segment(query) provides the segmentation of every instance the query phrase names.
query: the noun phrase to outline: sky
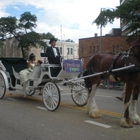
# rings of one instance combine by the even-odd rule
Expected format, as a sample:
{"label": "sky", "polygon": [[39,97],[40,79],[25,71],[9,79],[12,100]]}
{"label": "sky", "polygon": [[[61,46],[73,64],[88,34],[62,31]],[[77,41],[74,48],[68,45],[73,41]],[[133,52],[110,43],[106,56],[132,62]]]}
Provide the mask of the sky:
{"label": "sky", "polygon": [[[78,43],[79,39],[83,38],[94,37],[95,33],[97,33],[99,37],[100,35],[100,29],[97,28],[96,24],[92,24],[92,22],[96,19],[100,12],[101,8],[115,8],[115,7],[120,5],[120,0],[0,0],[0,17],[15,16],[20,19],[20,15],[24,13],[25,12],[31,12],[31,14],[35,14],[37,17],[37,26],[35,30],[36,32],[41,33],[45,33],[49,32],[56,36],[55,37],[63,40],[70,39],[77,43]],[[115,20],[113,24],[107,24],[107,26],[103,28],[102,29],[102,35],[109,33],[109,31],[113,28],[119,28],[120,26],[120,22],[118,18],[117,20]]]}

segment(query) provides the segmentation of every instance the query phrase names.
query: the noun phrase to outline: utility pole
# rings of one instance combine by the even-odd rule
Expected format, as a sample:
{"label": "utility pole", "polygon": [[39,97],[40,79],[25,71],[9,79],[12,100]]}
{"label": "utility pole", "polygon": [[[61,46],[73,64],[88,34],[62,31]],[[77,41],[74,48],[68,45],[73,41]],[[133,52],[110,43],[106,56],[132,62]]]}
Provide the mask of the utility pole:
{"label": "utility pole", "polygon": [[61,34],[61,48],[62,46],[62,25],[60,26]]}
{"label": "utility pole", "polygon": [[[102,52],[102,26],[101,24],[100,31],[100,52]],[[102,13],[102,9],[101,7],[101,11]]]}

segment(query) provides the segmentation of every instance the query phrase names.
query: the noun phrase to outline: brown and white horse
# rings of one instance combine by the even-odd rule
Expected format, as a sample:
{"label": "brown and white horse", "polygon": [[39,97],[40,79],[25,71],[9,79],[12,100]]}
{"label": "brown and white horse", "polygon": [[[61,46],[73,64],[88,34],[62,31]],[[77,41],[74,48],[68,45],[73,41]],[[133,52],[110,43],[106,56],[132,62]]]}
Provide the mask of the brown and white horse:
{"label": "brown and white horse", "polygon": [[94,55],[89,61],[86,68],[86,72],[84,73],[84,77],[85,76],[99,72],[110,70],[110,74],[105,73],[105,74],[92,77],[88,78],[85,79],[85,83],[90,95],[87,105],[87,110],[90,116],[94,118],[96,118],[100,117],[99,110],[96,104],[95,99],[95,93],[102,80],[105,78],[109,78],[120,81],[126,83],[126,87],[124,103],[124,112],[121,119],[120,124],[120,126],[129,128],[133,126],[133,124],[139,124],[140,126],[140,118],[137,113],[136,108],[136,104],[140,90],[140,70],[138,69],[139,70],[135,69],[140,67],[136,67],[131,70],[127,71],[126,70],[114,72],[112,74],[111,69],[113,69],[120,68],[131,64],[135,64],[135,66],[140,66],[140,44],[137,43],[136,45],[133,45],[130,49],[123,53],[118,54],[117,56],[113,54],[107,54],[99,53]]}

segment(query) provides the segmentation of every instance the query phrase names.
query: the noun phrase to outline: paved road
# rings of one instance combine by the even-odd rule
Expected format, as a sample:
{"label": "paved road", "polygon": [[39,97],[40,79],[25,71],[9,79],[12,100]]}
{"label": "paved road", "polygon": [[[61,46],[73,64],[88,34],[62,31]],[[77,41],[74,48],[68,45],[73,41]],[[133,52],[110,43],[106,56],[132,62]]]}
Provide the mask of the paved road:
{"label": "paved road", "polygon": [[[68,88],[63,86],[64,90],[62,93],[61,106],[54,112],[50,112],[44,109],[44,105],[43,105],[41,96],[35,95],[31,97],[23,97],[23,94],[17,90],[16,94],[10,95],[8,92],[5,96],[0,102],[0,134],[1,140],[55,140],[86,140],[129,140],[133,140],[131,139],[140,140],[139,130],[140,132],[140,126],[136,125],[133,128],[127,129],[122,128],[118,125],[119,123],[121,112],[123,112],[123,103],[115,98],[117,95],[121,95],[121,90],[111,90],[99,89],[97,92],[96,99],[98,106],[101,111],[101,118],[97,119],[93,119],[88,116],[86,112],[86,107],[77,107],[73,102],[70,96]],[[90,121],[93,123],[100,123],[96,125],[89,123]],[[140,109],[140,105],[138,102],[138,106]],[[140,110],[138,110],[139,115],[140,114]],[[105,128],[109,126],[111,128]]]}

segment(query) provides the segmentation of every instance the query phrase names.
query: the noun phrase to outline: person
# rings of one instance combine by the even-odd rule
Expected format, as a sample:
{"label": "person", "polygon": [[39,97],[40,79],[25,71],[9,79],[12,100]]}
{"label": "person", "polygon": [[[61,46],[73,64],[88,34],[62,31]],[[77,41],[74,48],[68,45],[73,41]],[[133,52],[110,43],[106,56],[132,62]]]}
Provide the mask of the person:
{"label": "person", "polygon": [[48,59],[49,63],[52,64],[60,64],[61,62],[60,58],[61,60],[61,56],[58,48],[54,46],[56,46],[56,41],[58,41],[54,38],[51,38],[49,42],[49,44],[52,46],[48,47],[47,46],[46,52]]}
{"label": "person", "polygon": [[126,89],[126,85],[125,83],[123,90],[123,91],[120,97],[118,95],[116,98],[122,101],[124,100]]}
{"label": "person", "polygon": [[29,56],[29,60],[27,62],[27,68],[19,72],[20,76],[21,84],[23,85],[28,79],[28,74],[33,71],[33,69],[36,64],[35,63],[36,57],[32,52]]}
{"label": "person", "polygon": [[38,60],[37,63],[37,65],[41,65],[43,62],[40,60]]}

